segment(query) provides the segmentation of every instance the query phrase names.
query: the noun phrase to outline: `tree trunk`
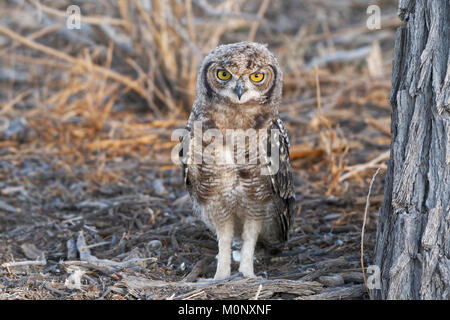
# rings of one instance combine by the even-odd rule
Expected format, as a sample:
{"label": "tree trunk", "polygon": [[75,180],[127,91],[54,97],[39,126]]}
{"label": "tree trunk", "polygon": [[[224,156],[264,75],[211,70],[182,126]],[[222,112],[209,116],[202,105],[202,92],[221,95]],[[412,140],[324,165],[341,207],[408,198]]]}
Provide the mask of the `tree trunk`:
{"label": "tree trunk", "polygon": [[381,289],[371,289],[371,297],[377,299],[450,299],[450,85],[450,60],[449,56],[450,38],[450,0],[400,0],[398,13],[401,20],[405,21],[405,25],[399,28],[396,33],[395,56],[393,62],[392,86],[390,99],[392,107],[391,124],[392,137],[390,158],[385,182],[384,201],[379,214],[374,264],[381,269]]}

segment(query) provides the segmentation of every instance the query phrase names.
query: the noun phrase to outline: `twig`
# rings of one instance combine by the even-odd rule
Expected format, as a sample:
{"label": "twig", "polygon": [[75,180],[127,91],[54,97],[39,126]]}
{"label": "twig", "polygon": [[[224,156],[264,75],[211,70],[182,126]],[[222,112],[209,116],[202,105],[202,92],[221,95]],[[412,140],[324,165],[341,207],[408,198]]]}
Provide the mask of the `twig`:
{"label": "twig", "polygon": [[262,284],[260,284],[256,293],[253,299],[254,300],[258,300],[260,294],[262,289]]}
{"label": "twig", "polygon": [[[94,265],[92,266],[103,268],[107,268],[107,269],[111,267],[120,269],[123,268],[129,268],[137,266],[148,260],[155,261],[157,259],[152,257],[150,258],[136,258],[127,260],[120,262],[115,261],[106,259],[100,259],[92,255],[91,255],[89,247],[86,243],[84,236],[83,231],[80,231],[77,241],[77,248],[79,252],[80,260],[88,263]],[[69,264],[67,261],[65,264]]]}
{"label": "twig", "polygon": [[342,182],[359,172],[364,171],[364,170],[376,167],[380,169],[385,169],[383,168],[387,167],[379,163],[389,158],[390,154],[390,151],[386,151],[370,161],[364,164],[360,164],[355,166],[347,167],[344,169],[350,171],[339,178],[339,182]]}
{"label": "twig", "polygon": [[[183,297],[181,298],[182,300],[186,300],[191,299],[200,295],[205,294],[205,291],[203,290],[194,290]],[[181,299],[179,298],[181,297],[177,297],[177,299]]]}
{"label": "twig", "polygon": [[17,209],[13,207],[7,203],[1,200],[0,201],[0,209],[7,212],[13,213],[17,213]]}
{"label": "twig", "polygon": [[[44,28],[27,36],[27,38],[31,40],[35,40],[48,34],[56,31],[63,27],[63,25],[59,24],[61,25],[52,25]],[[9,51],[14,49],[19,45],[17,44],[16,44],[11,45],[11,46],[0,51],[0,57],[4,55]],[[14,57],[15,59],[15,54]]]}
{"label": "twig", "polygon": [[365,227],[368,209],[370,204],[370,195],[374,181],[380,170],[380,168],[378,168],[371,180],[369,186],[368,194],[367,194],[365,210],[364,215],[362,228],[361,233],[361,265],[365,287],[370,298],[370,293],[367,286],[367,282],[365,274],[364,261],[364,241]]}
{"label": "twig", "polygon": [[[254,41],[254,40],[256,33],[257,30],[260,24],[260,21],[255,21],[252,25],[249,33],[248,40],[249,41]],[[259,9],[257,13],[257,16],[261,18],[265,15],[264,14],[268,7],[269,1],[270,0],[264,0]]]}
{"label": "twig", "polygon": [[105,265],[101,265],[94,263],[85,261],[71,260],[69,261],[59,261],[60,265],[68,267],[73,266],[79,266],[88,269],[93,269],[103,273],[107,275],[111,274],[117,271],[117,268]]}
{"label": "twig", "polygon": [[103,241],[105,242],[101,242],[94,244],[86,246],[86,248],[90,248],[88,249],[94,248],[100,246],[107,245],[111,243],[110,241]]}
{"label": "twig", "polygon": [[54,288],[51,286],[46,282],[44,284],[44,288],[52,292],[57,293],[57,294],[62,296],[66,295],[66,292],[63,291],[58,289]]}
{"label": "twig", "polygon": [[[34,65],[40,65],[47,66],[55,68],[64,69],[69,69],[70,65],[51,60],[47,58],[36,58],[15,54],[14,57],[14,61],[19,62],[28,63]],[[11,58],[10,57],[6,55],[4,56],[3,57],[0,53],[0,59],[6,60]],[[17,78],[13,80],[17,81]],[[7,80],[11,80],[9,79],[4,79]],[[27,79],[25,80],[29,80],[31,79]]]}
{"label": "twig", "polygon": [[169,23],[174,31],[175,32],[184,40],[188,47],[191,51],[196,57],[199,61],[202,58],[201,53],[199,49],[196,44],[192,42],[188,34],[183,27],[182,27],[174,16],[170,6],[168,6],[166,2],[163,2],[165,13]]}
{"label": "twig", "polygon": [[34,265],[39,266],[45,266],[47,263],[46,259],[41,259],[43,260],[31,260],[15,262],[10,262],[2,264],[3,267],[7,268],[14,267],[18,267]]}
{"label": "twig", "polygon": [[314,66],[315,74],[316,93],[316,95],[317,107],[319,112],[319,116],[322,117],[323,115],[321,101],[320,80],[319,82],[319,71],[317,65]]}

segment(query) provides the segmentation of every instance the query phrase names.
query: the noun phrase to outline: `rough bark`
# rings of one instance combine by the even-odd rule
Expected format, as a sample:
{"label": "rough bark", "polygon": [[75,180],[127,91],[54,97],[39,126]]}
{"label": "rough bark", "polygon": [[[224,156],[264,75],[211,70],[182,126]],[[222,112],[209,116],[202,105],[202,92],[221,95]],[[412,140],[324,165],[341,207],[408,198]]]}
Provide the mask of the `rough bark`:
{"label": "rough bark", "polygon": [[391,152],[385,183],[384,202],[380,209],[374,263],[380,267],[381,275],[381,289],[371,291],[371,296],[376,299],[450,299],[450,85],[449,51],[450,43],[450,0],[400,0],[398,15],[406,23],[397,30],[391,89],[392,120],[391,129],[392,133]]}

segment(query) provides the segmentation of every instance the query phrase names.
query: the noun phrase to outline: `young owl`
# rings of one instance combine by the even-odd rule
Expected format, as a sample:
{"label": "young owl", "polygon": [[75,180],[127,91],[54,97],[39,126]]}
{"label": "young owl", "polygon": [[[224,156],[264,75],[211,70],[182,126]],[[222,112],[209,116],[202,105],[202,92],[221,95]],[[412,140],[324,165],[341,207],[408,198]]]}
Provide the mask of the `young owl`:
{"label": "young owl", "polygon": [[[217,47],[204,60],[198,73],[197,86],[197,95],[186,128],[188,133],[182,138],[182,148],[180,152],[183,168],[186,187],[191,199],[194,211],[217,235],[219,251],[217,258],[218,262],[214,279],[218,280],[230,277],[232,238],[236,237],[242,240],[241,257],[239,271],[246,277],[255,277],[253,265],[253,257],[257,240],[270,249],[277,249],[286,241],[294,212],[295,198],[289,156],[289,141],[284,125],[277,114],[282,92],[282,73],[275,57],[264,45],[251,42],[241,42]],[[240,141],[241,145],[229,143],[229,137],[235,137],[244,132],[244,137]],[[259,137],[258,143],[253,140],[252,132],[266,133],[265,138]],[[207,150],[214,141],[220,147]],[[269,132],[275,132],[275,138],[271,140]],[[253,155],[255,148],[259,151],[258,156]],[[268,147],[254,148],[257,144]]]}

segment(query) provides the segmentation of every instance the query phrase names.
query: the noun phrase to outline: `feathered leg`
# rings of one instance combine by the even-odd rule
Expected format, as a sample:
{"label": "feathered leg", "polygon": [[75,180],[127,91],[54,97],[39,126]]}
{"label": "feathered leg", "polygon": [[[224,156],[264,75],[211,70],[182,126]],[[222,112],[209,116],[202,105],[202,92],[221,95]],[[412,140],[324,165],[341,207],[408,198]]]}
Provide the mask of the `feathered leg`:
{"label": "feathered leg", "polygon": [[241,252],[241,260],[239,270],[245,277],[255,278],[253,264],[253,257],[257,240],[262,227],[262,221],[258,220],[246,219],[243,228],[242,238],[243,242]]}
{"label": "feathered leg", "polygon": [[233,232],[233,220],[230,218],[224,223],[216,227],[216,231],[218,239],[218,245],[219,249],[218,258],[218,262],[216,272],[214,279],[217,280],[221,280],[229,277],[231,270],[231,247]]}

